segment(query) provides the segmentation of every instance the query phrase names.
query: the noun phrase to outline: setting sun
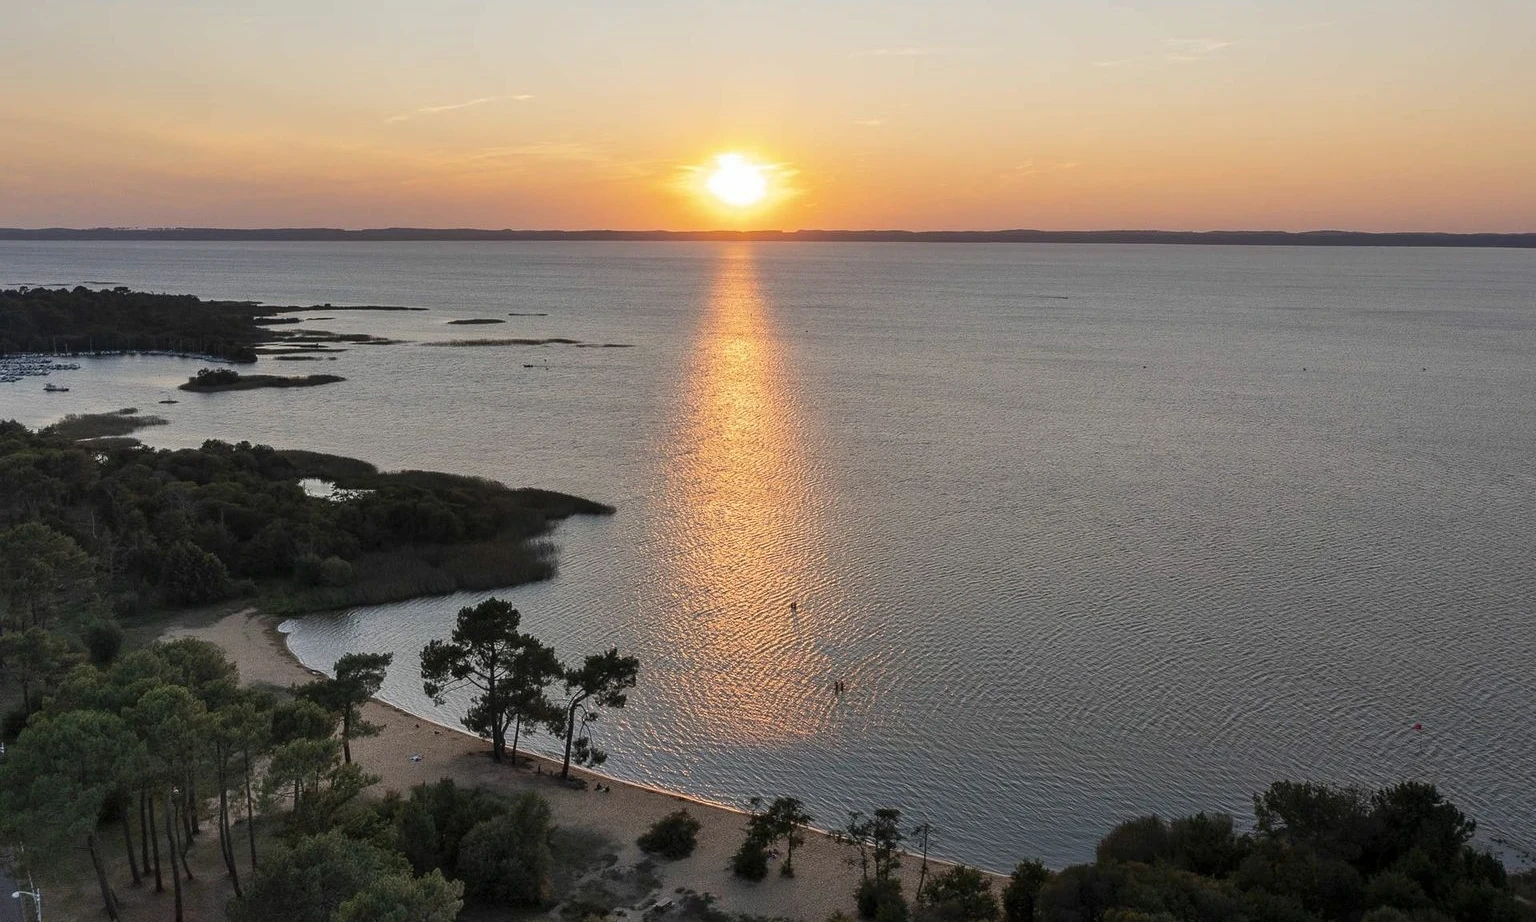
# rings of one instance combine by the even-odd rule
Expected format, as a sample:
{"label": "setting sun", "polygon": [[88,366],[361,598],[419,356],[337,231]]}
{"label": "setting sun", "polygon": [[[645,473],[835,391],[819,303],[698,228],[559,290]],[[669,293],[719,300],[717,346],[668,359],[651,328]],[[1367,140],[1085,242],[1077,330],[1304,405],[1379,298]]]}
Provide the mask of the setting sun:
{"label": "setting sun", "polygon": [[723,203],[737,207],[744,207],[756,204],[764,198],[767,192],[768,182],[764,168],[739,154],[730,153],[717,155],[715,168],[708,177],[706,186],[710,193]]}

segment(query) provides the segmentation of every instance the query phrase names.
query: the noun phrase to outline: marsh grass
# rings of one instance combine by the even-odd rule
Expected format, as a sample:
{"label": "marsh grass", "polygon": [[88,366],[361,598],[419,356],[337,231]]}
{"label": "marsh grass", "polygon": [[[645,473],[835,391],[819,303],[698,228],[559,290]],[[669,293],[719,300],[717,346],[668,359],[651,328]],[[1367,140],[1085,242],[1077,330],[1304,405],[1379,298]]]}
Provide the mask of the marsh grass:
{"label": "marsh grass", "polygon": [[81,414],[70,414],[43,430],[50,434],[77,441],[124,436],[139,429],[168,423],[167,419],[152,415],[138,415],[138,409],[130,407],[107,413]]}

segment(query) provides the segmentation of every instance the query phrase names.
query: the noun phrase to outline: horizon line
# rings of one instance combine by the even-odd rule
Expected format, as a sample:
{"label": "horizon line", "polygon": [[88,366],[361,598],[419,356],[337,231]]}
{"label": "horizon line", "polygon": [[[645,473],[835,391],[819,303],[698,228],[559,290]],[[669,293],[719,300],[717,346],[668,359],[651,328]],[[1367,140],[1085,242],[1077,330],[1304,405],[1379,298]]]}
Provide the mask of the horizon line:
{"label": "horizon line", "polygon": [[105,226],[76,228],[56,226],[28,228],[0,228],[0,240],[102,240],[121,239],[202,241],[288,241],[292,242],[361,241],[697,241],[878,242],[1073,243],[1260,245],[1450,246],[1471,247],[1536,248],[1536,232],[1369,231],[1326,229],[1299,231],[1265,230],[1175,230],[1141,229],[1057,230],[1022,228],[981,230],[834,229],[648,230],[583,229],[575,230],[450,227],[444,228],[396,226],[372,228],[302,227],[230,228],[200,226]]}

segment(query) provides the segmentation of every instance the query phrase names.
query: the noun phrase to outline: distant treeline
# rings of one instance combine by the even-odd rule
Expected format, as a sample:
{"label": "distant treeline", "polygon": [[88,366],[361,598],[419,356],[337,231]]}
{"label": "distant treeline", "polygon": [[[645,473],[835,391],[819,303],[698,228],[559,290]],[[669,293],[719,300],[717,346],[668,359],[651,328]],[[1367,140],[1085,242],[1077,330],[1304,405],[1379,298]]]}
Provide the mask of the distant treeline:
{"label": "distant treeline", "polygon": [[38,288],[0,290],[0,353],[154,352],[158,351],[205,355],[240,362],[256,361],[255,345],[272,339],[271,332],[254,321],[272,310],[250,302],[206,301],[190,295],[151,294],[120,288],[104,290],[82,288]]}
{"label": "distant treeline", "polygon": [[82,353],[136,353],[157,352],[204,356],[236,362],[256,362],[260,346],[277,344],[288,348],[265,353],[330,351],[330,343],[388,344],[392,341],[360,333],[343,334],[309,328],[275,329],[273,325],[298,324],[298,319],[277,319],[273,315],[310,309],[388,311],[421,310],[417,308],[366,306],[336,307],[328,304],[311,307],[261,305],[257,302],[204,300],[192,295],[174,295],[135,291],[123,286],[107,289],[78,286],[73,288],[40,286],[0,289],[0,355],[19,353],[69,354]]}
{"label": "distant treeline", "polygon": [[976,231],[835,230],[761,231],[708,231],[530,230],[454,228],[387,228],[352,230],[329,228],[238,229],[183,227],[179,228],[0,228],[0,240],[165,240],[192,241],[668,241],[867,242],[1169,244],[1277,246],[1467,247],[1536,248],[1536,233],[1380,233],[1326,230],[1302,232],[1262,231],[1212,231],[1200,232],[1144,230],[1058,231],[1023,229]]}

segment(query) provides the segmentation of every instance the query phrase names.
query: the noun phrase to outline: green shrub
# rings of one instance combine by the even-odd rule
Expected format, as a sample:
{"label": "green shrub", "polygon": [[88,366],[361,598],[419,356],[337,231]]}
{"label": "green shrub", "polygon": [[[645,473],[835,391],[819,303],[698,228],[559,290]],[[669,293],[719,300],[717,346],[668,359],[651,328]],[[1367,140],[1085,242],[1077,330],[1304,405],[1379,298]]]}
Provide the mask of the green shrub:
{"label": "green shrub", "polygon": [[1035,918],[1035,909],[1040,889],[1050,878],[1050,873],[1038,859],[1019,863],[1002,893],[1002,902],[1005,922],[1032,922]]}
{"label": "green shrub", "polygon": [[888,905],[899,904],[902,919],[906,916],[906,901],[902,894],[900,881],[894,878],[876,879],[872,877],[861,880],[856,892],[856,906],[859,917],[866,919],[880,919],[880,914]]}
{"label": "green shrub", "polygon": [[1242,842],[1234,835],[1232,817],[1225,814],[1209,814],[1203,812],[1173,820],[1168,827],[1168,846],[1173,862],[1183,869],[1206,876],[1225,877],[1234,871],[1241,863],[1243,856]]}
{"label": "green shrub", "polygon": [[105,620],[99,620],[88,623],[82,632],[82,639],[86,647],[91,664],[103,668],[111,664],[117,657],[121,649],[124,638],[123,630],[115,621]]}
{"label": "green shrub", "polygon": [[701,822],[684,809],[669,814],[656,821],[637,841],[638,846],[645,852],[675,860],[687,857],[692,854],[696,846],[698,832],[701,827]]}
{"label": "green shrub", "polygon": [[300,839],[290,848],[281,848],[264,858],[260,869],[248,885],[244,897],[230,903],[229,916],[235,922],[328,922],[339,907],[383,877],[409,874],[404,860],[370,844],[347,839],[337,831],[325,835]]}
{"label": "green shrub", "polygon": [[768,855],[764,844],[755,836],[748,836],[732,859],[730,867],[734,874],[748,880],[759,881],[766,877]]}
{"label": "green shrub", "polygon": [[1133,862],[1150,864],[1172,856],[1168,825],[1158,816],[1145,816],[1123,822],[1110,831],[1100,842],[1096,851],[1097,861],[1101,864]]}
{"label": "green shrub", "polygon": [[999,915],[998,901],[991,889],[991,881],[974,868],[958,865],[934,876],[925,886],[922,896],[926,903],[929,916],[948,922],[993,922]]}
{"label": "green shrub", "polygon": [[219,601],[229,597],[231,590],[229,574],[223,563],[213,554],[188,541],[182,541],[172,546],[166,555],[162,577],[162,587],[168,601],[174,604],[203,604]]}
{"label": "green shrub", "polygon": [[218,386],[236,383],[239,379],[239,373],[231,369],[223,368],[201,368],[191,380],[199,386]]}
{"label": "green shrub", "polygon": [[528,908],[546,908],[553,896],[550,810],[546,802],[534,794],[526,793],[511,800],[508,813],[478,823],[466,833],[460,845],[457,870],[466,887],[466,896],[485,905]]}

